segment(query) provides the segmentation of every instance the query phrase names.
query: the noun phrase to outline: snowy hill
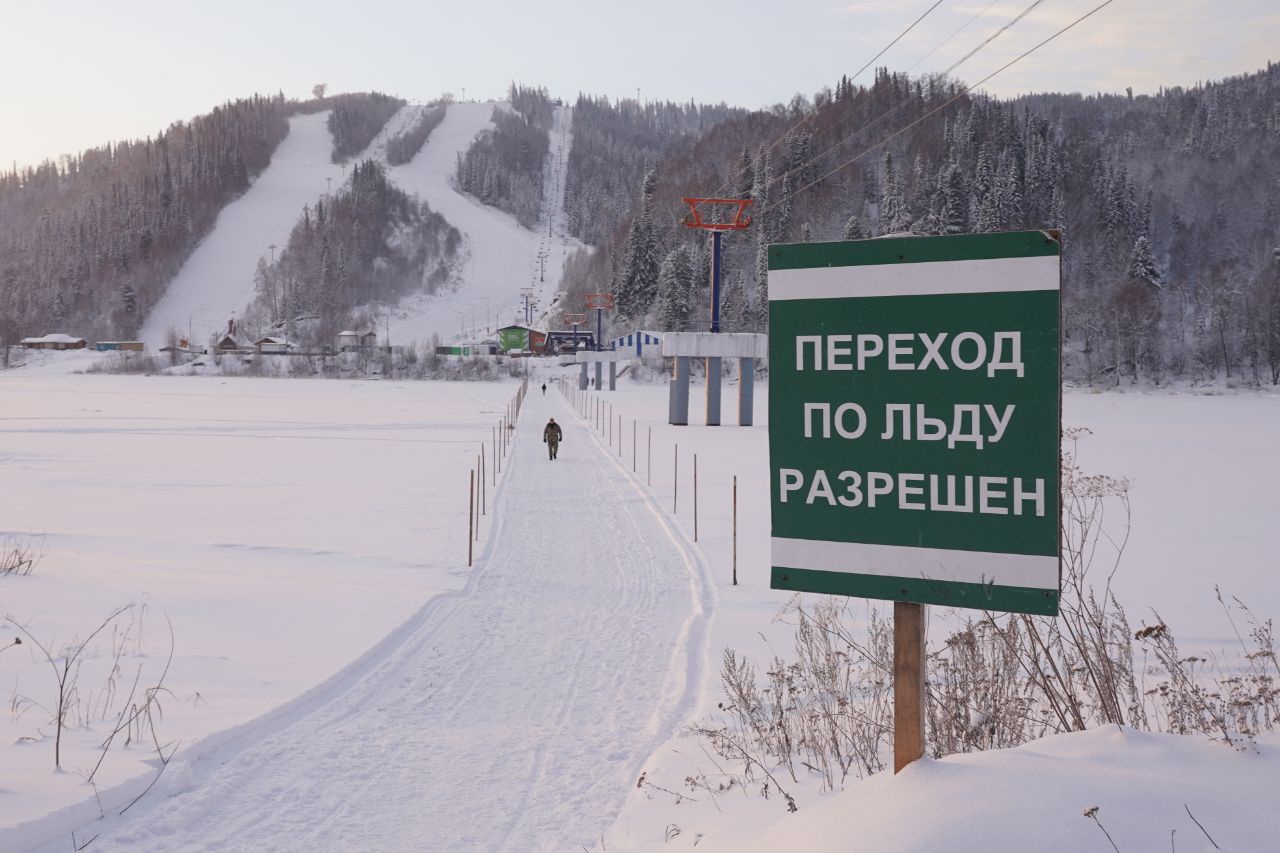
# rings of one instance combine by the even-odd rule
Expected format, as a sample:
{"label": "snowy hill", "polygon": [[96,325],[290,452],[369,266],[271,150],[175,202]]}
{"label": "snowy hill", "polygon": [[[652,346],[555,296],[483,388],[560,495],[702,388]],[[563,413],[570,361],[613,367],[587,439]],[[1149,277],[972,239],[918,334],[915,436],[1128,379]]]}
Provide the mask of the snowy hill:
{"label": "snowy hill", "polygon": [[[535,303],[544,311],[557,291],[565,257],[582,244],[565,234],[562,170],[571,142],[569,108],[558,107],[551,135],[551,162],[544,191],[544,209],[537,233],[521,227],[514,218],[459,192],[451,180],[460,153],[464,152],[478,133],[492,126],[493,103],[450,104],[443,123],[435,129],[420,154],[408,165],[391,168],[390,177],[401,188],[420,197],[466,235],[466,259],[456,275],[458,286],[454,291],[418,301],[409,300],[391,320],[391,336],[394,341],[426,341],[435,334],[443,339],[485,337],[498,326],[521,321],[521,288],[533,287]],[[545,281],[540,281],[539,254],[546,254]]]}
{"label": "snowy hill", "polygon": [[314,205],[328,190],[330,182],[340,184],[344,178],[344,167],[331,163],[332,139],[327,126],[328,112],[291,117],[288,135],[276,151],[268,167],[243,196],[226,206],[217,219],[213,230],[185,263],[143,325],[139,338],[152,348],[166,345],[170,330],[178,330],[181,337],[191,333],[198,342],[206,340],[209,332],[224,329],[230,316],[243,310],[253,297],[255,270],[259,259],[269,255],[271,245],[283,246],[305,205]]}
{"label": "snowy hill", "polygon": [[[561,169],[571,141],[568,110],[561,107],[556,117],[543,213],[538,233],[521,227],[513,218],[455,190],[451,180],[459,156],[482,130],[490,127],[495,103],[453,103],[419,155],[406,165],[388,168],[392,181],[407,192],[418,195],[464,234],[464,261],[455,269],[453,287],[446,293],[409,299],[391,317],[390,332],[393,342],[426,341],[436,334],[444,338],[482,338],[492,334],[493,327],[520,319],[521,287],[533,286],[536,304],[545,308],[556,291],[565,256],[580,243],[565,236]],[[164,346],[172,329],[201,341],[243,311],[254,297],[254,275],[258,262],[285,244],[304,207],[313,205],[346,179],[346,168],[329,162],[333,141],[326,125],[328,113],[292,117],[289,134],[267,168],[242,197],[225,207],[210,234],[179,272],[144,325],[141,336],[151,347]],[[425,106],[407,106],[398,111],[358,159],[373,159],[385,165],[387,141],[414,123]],[[547,256],[545,281],[539,281],[539,254]]]}

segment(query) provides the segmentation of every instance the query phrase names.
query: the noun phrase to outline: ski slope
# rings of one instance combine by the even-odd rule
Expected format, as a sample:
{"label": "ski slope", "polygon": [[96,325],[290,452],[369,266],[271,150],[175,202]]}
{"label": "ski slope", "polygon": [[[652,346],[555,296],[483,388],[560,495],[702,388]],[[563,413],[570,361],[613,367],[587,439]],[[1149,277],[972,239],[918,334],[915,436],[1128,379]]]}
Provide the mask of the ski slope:
{"label": "ski slope", "polygon": [[[496,525],[465,589],[433,598],[368,659],[315,694],[195,761],[176,760],[153,791],[126,815],[81,828],[80,839],[99,832],[93,850],[556,850],[595,846],[620,809],[645,759],[687,719],[702,687],[710,599],[700,562],[649,498],[554,393],[529,396],[496,498]],[[549,463],[539,434],[549,415],[566,426],[559,460]],[[47,849],[66,849],[66,835]]]}
{"label": "ski slope", "polygon": [[[402,189],[421,198],[464,234],[464,257],[455,272],[455,288],[444,293],[407,299],[390,321],[392,342],[418,341],[424,343],[437,334],[444,340],[479,340],[491,336],[497,327],[523,321],[521,288],[532,287],[536,306],[535,325],[557,292],[565,258],[582,244],[567,235],[563,202],[563,176],[571,139],[571,109],[557,107],[551,135],[550,157],[544,171],[543,209],[536,232],[520,226],[513,217],[456,190],[452,182],[458,159],[480,132],[491,127],[493,110],[503,105],[487,103],[453,103],[418,155],[409,164],[389,169],[390,178]],[[545,255],[545,276],[541,275],[539,254]],[[411,116],[393,118],[409,122]]]}
{"label": "ski slope", "polygon": [[[478,340],[491,336],[497,326],[523,321],[521,288],[533,287],[535,304],[544,312],[557,291],[566,256],[582,244],[566,235],[562,179],[571,139],[569,107],[557,108],[545,178],[543,211],[536,232],[522,227],[510,216],[457,191],[451,183],[458,159],[480,132],[492,126],[492,111],[504,105],[487,102],[451,104],[421,152],[409,164],[388,169],[391,178],[400,188],[423,199],[464,234],[464,249],[449,290],[432,296],[410,296],[393,313],[389,330],[394,343],[427,342],[430,338]],[[245,194],[222,210],[209,234],[180,270],[148,317],[139,336],[152,349],[167,344],[171,330],[202,342],[245,309],[254,297],[254,275],[259,261],[284,247],[305,206],[314,204],[346,179],[345,167],[331,163],[332,142],[327,112],[290,118],[290,130],[267,167]],[[409,128],[427,107],[410,104],[400,109],[356,160],[373,159],[385,165],[387,140]],[[545,276],[540,268],[540,256],[545,257]]]}
{"label": "ski slope", "polygon": [[327,112],[291,117],[288,134],[276,150],[268,167],[256,178],[244,195],[227,205],[217,217],[213,229],[190,256],[148,316],[138,337],[150,348],[165,346],[171,329],[185,337],[190,332],[197,341],[205,341],[210,333],[225,329],[230,318],[242,311],[254,297],[254,275],[260,258],[269,258],[272,244],[282,250],[305,205],[314,205],[333,185],[341,186],[346,169],[331,162],[332,144]]}

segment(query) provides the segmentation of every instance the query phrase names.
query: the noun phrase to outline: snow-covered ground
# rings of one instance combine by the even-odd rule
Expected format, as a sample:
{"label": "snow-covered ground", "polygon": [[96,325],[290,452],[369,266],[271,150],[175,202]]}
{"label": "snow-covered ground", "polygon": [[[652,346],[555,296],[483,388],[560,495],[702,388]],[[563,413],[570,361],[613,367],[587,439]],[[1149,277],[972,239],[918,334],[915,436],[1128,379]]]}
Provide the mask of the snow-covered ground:
{"label": "snow-covered ground", "polygon": [[[466,584],[467,474],[516,390],[514,383],[415,383],[42,375],[0,371],[0,545],[10,533],[43,535],[47,556],[28,577],[0,577],[0,646],[20,635],[4,618],[10,615],[53,651],[93,630],[117,605],[136,605],[93,643],[78,679],[79,698],[62,746],[64,773],[55,773],[51,712],[56,693],[51,671],[31,641],[0,651],[0,685],[6,710],[0,725],[0,850],[21,849],[37,836],[14,834],[13,826],[93,796],[85,780],[141,666],[140,691],[155,684],[169,651],[168,618],[174,630],[174,658],[162,697],[161,744],[189,748],[203,737],[249,721],[314,688],[366,653],[437,594]],[[111,751],[95,781],[101,791],[129,779],[149,777],[154,750],[149,741]],[[111,680],[112,652],[123,648],[119,672]],[[480,525],[487,541],[491,514]]]}
{"label": "snow-covered ground", "polygon": [[[191,762],[180,755],[153,792],[127,818],[93,825],[85,834],[100,832],[95,850],[241,849],[302,850],[539,850],[593,844],[610,823],[642,761],[688,717],[702,679],[707,602],[697,559],[614,461],[591,446],[586,427],[572,424],[562,401],[554,394],[529,399],[495,500],[498,523],[465,588],[436,599],[398,631],[395,643],[313,700]],[[538,434],[548,415],[567,423],[562,458],[550,463]],[[341,619],[328,615],[335,634],[355,646]],[[363,535],[378,539],[387,532],[361,526]],[[224,610],[217,600],[206,611]]]}
{"label": "snow-covered ground", "polygon": [[[1037,849],[1071,851],[1106,843],[1098,829],[1079,815],[1088,805],[1103,804],[1103,824],[1123,826],[1130,850],[1167,846],[1169,828],[1178,828],[1178,850],[1209,849],[1191,822],[1169,818],[1179,791],[1200,803],[1242,851],[1280,828],[1252,797],[1229,794],[1280,774],[1279,740],[1269,736],[1259,755],[1237,755],[1216,744],[1143,734],[1111,735],[1099,732],[1050,739],[1015,751],[933,761],[896,783],[889,776],[851,785],[845,796],[805,796],[797,816],[787,814],[780,800],[710,795],[684,786],[685,777],[702,773],[716,779],[718,757],[692,737],[680,734],[644,763],[647,781],[691,797],[678,800],[649,787],[636,788],[601,848],[645,850],[699,843],[698,849],[953,850]],[[1100,394],[1072,391],[1064,397],[1064,424],[1094,430],[1080,445],[1080,461],[1087,471],[1131,478],[1134,528],[1114,588],[1136,624],[1157,609],[1189,653],[1231,650],[1237,639],[1215,599],[1214,586],[1239,597],[1264,619],[1280,613],[1280,579],[1268,540],[1269,484],[1280,478],[1280,445],[1274,441],[1280,396],[1263,394],[1208,395],[1150,393]],[[736,388],[725,387],[721,427],[701,427],[703,388],[695,386],[688,427],[666,424],[667,387],[622,381],[617,392],[576,394],[587,422],[606,424],[593,434],[638,475],[687,538],[693,538],[693,465],[698,454],[698,545],[710,568],[718,599],[709,642],[713,662],[726,647],[749,653],[762,668],[777,654],[792,658],[792,627],[773,619],[789,596],[768,589],[769,517],[767,442],[767,387],[758,384],[754,428],[729,426],[736,421]],[[956,799],[939,818],[969,811],[970,820],[952,833],[946,820],[906,821],[903,815],[920,810],[917,791]],[[696,721],[710,720],[723,697],[717,665],[711,663]],[[732,586],[732,478],[738,477],[738,586]],[[960,613],[931,607],[932,636],[943,635]],[[1022,799],[1001,792],[978,806],[968,792],[981,783],[998,792],[1029,791]],[[1072,828],[1048,839],[1029,831],[1037,823],[1055,827],[1060,820]],[[893,810],[862,832],[868,813],[902,797]],[[1144,762],[1143,769],[1126,775],[1112,771],[1128,762]],[[1089,789],[1097,794],[1089,803],[1073,799]],[[1045,774],[1041,796],[1034,781],[1038,771]],[[1004,835],[988,826],[1004,820]],[[1196,785],[1176,785],[1199,775]]]}
{"label": "snow-covered ground", "polygon": [[[1255,751],[1240,753],[1196,738],[1138,732],[1118,727],[1104,727],[1085,732],[1053,736],[1014,749],[959,755],[938,761],[923,759],[896,776],[886,772],[854,784],[842,795],[822,797],[795,814],[785,814],[775,801],[756,801],[756,808],[743,812],[737,803],[721,802],[737,815],[720,836],[705,838],[698,851],[795,850],[817,853],[866,850],[899,853],[990,853],[994,851],[1035,851],[1039,853],[1072,853],[1113,850],[1103,830],[1121,851],[1175,851],[1199,853],[1221,850],[1248,853],[1273,849],[1280,834],[1280,815],[1275,808],[1275,787],[1280,764],[1280,737],[1268,735]],[[689,849],[695,833],[677,823],[683,831],[669,847]],[[1097,824],[1084,813],[1096,805]],[[641,849],[657,849],[652,840]]]}
{"label": "snow-covered ground", "polygon": [[[426,342],[435,334],[443,340],[477,340],[491,336],[497,327],[523,321],[522,288],[531,287],[536,305],[535,326],[557,293],[566,256],[582,244],[567,235],[563,198],[563,176],[571,140],[571,108],[556,108],[549,158],[544,171],[544,206],[536,232],[521,227],[513,217],[456,190],[452,182],[458,159],[480,132],[491,127],[493,110],[505,106],[489,102],[450,104],[441,124],[433,131],[422,151],[408,164],[390,169],[390,178],[405,191],[419,196],[465,235],[465,257],[456,275],[456,288],[430,297],[408,298],[391,319],[392,340]],[[545,278],[540,256],[545,256]],[[551,321],[558,324],[559,313]]]}
{"label": "snow-covered ground", "polygon": [[[515,385],[64,376],[15,371],[0,376],[4,531],[48,533],[49,556],[29,578],[0,578],[0,604],[40,637],[62,643],[89,630],[116,604],[146,605],[140,639],[99,639],[81,681],[91,723],[68,732],[66,773],[53,773],[48,712],[32,706],[6,724],[0,756],[0,850],[50,841],[61,850],[73,825],[81,842],[101,831],[93,849],[654,849],[698,845],[698,849],[1109,849],[1096,824],[1080,813],[1091,805],[1123,849],[1163,849],[1176,829],[1176,850],[1208,849],[1183,803],[1226,850],[1264,849],[1280,828],[1261,800],[1280,771],[1274,735],[1242,754],[1206,742],[1108,729],[1047,739],[1021,749],[923,762],[896,778],[885,774],[832,795],[805,788],[794,816],[775,799],[689,791],[685,776],[711,770],[712,757],[681,726],[710,717],[720,699],[717,659],[725,646],[756,656],[789,655],[791,628],[771,620],[787,598],[767,588],[766,388],[760,388],[756,428],[665,425],[666,387],[622,382],[618,392],[584,395],[580,418],[555,390],[531,395],[498,491],[489,495],[477,571],[466,573],[463,546],[466,472]],[[1211,650],[1233,641],[1212,597],[1214,583],[1273,617],[1280,587],[1264,534],[1267,484],[1280,476],[1280,450],[1271,439],[1280,399],[1263,395],[1070,394],[1065,422],[1094,429],[1081,451],[1086,469],[1133,477],[1134,532],[1117,586],[1133,617],[1155,605],[1184,642]],[[180,750],[153,790],[122,818],[85,825],[98,808],[83,778],[106,731],[102,669],[121,646],[121,692],[140,663],[149,684],[168,652],[167,614],[177,641],[158,738]],[[151,778],[154,747],[147,741],[110,753],[99,781],[105,807],[119,806]],[[49,704],[52,677],[27,644],[0,652],[0,685]],[[562,459],[548,463],[537,434],[550,414],[566,425]],[[738,476],[739,586],[730,585],[731,482]],[[692,455],[698,453],[698,543],[693,546]],[[595,430],[597,398],[615,426]],[[677,443],[680,475],[679,504],[671,513]],[[946,630],[947,613],[933,610],[934,631]]]}

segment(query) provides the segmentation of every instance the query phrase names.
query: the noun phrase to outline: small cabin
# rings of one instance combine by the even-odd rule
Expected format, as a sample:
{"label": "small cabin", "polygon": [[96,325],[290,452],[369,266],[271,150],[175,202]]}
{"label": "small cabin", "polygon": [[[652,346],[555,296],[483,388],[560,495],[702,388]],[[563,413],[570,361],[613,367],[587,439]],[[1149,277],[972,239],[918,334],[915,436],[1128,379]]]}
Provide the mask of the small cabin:
{"label": "small cabin", "polygon": [[351,330],[338,333],[338,350],[348,350],[374,348],[377,344],[377,332],[369,331],[358,332]]}
{"label": "small cabin", "polygon": [[260,354],[288,354],[291,350],[295,348],[295,344],[282,338],[272,337],[264,337],[254,342],[254,346]]}
{"label": "small cabin", "polygon": [[514,324],[497,329],[498,338],[495,342],[502,351],[509,352],[517,350],[539,353],[545,350],[547,334],[544,332],[522,324]]}
{"label": "small cabin", "polygon": [[100,341],[95,343],[95,349],[100,352],[121,351],[125,351],[140,352],[144,351],[144,344],[140,341]]}
{"label": "small cabin", "polygon": [[86,347],[88,343],[85,339],[59,333],[55,333],[39,337],[24,338],[21,342],[22,346],[29,349],[65,350],[82,349]]}

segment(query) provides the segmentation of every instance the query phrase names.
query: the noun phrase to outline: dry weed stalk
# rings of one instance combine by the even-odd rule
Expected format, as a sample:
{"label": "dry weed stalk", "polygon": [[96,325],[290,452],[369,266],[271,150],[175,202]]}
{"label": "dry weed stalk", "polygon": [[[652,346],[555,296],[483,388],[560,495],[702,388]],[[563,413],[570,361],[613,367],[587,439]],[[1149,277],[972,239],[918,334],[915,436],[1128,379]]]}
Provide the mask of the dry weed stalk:
{"label": "dry weed stalk", "polygon": [[5,537],[0,549],[0,576],[7,575],[25,576],[30,574],[48,553],[45,536],[22,536],[10,534]]}
{"label": "dry weed stalk", "polygon": [[[1240,602],[1222,604],[1234,629],[1237,610],[1248,622],[1247,636],[1236,630],[1241,652],[1236,665],[1181,655],[1164,620],[1135,632],[1111,587],[1127,543],[1132,519],[1128,480],[1085,474],[1077,463],[1079,439],[1090,434],[1086,428],[1065,432],[1070,445],[1062,461],[1062,578],[1059,617],[982,613],[969,617],[930,652],[927,675],[929,750],[933,756],[1015,746],[1049,734],[1111,724],[1178,733],[1198,732],[1236,747],[1280,723],[1280,670],[1270,621],[1259,620]],[[883,770],[892,738],[892,625],[873,607],[865,628],[854,636],[847,598],[795,596],[778,617],[795,625],[795,660],[775,657],[762,675],[749,659],[727,648],[720,675],[726,695],[719,720],[693,728],[722,757],[741,769],[743,787],[761,774],[780,792],[774,772],[799,782],[806,773],[819,780],[823,791],[841,788],[850,775],[860,778]],[[1144,650],[1146,667],[1135,668],[1135,642]],[[1146,691],[1138,684],[1152,674],[1160,680]]]}

